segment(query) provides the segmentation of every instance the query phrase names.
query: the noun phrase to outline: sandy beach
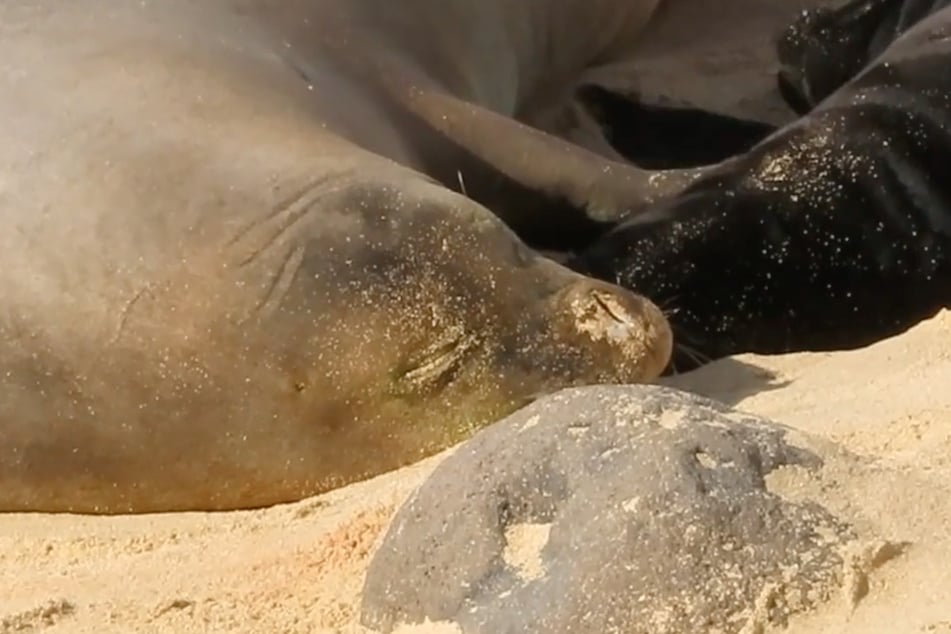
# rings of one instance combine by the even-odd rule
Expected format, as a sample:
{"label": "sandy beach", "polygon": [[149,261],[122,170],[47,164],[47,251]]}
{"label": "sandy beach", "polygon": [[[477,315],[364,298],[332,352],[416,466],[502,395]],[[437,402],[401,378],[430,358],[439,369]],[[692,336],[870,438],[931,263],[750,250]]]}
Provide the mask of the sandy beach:
{"label": "sandy beach", "polygon": [[[374,548],[396,508],[446,454],[441,454],[414,466],[299,503],[257,511],[111,517],[0,515],[0,632],[88,633],[127,632],[363,632],[356,619],[363,576]],[[786,631],[796,634],[891,632],[951,633],[951,321],[947,311],[899,336],[857,351],[765,357],[748,355],[720,361],[695,372],[665,380],[666,384],[703,394],[827,439],[858,456],[871,468],[828,472],[820,485],[833,510],[857,526],[908,548],[873,573],[862,601],[832,600],[818,610],[797,616]]]}

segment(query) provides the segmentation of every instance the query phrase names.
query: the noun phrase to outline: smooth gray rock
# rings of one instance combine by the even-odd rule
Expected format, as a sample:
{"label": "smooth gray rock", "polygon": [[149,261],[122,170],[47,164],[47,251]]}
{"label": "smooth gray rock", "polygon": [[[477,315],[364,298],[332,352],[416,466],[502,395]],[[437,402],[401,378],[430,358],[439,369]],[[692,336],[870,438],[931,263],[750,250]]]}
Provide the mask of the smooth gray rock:
{"label": "smooth gray rock", "polygon": [[770,622],[783,623],[788,614],[823,601],[836,586],[843,564],[842,547],[853,538],[850,530],[820,506],[793,503],[768,490],[764,476],[783,464],[819,468],[818,456],[792,444],[787,429],[698,396],[659,386],[603,386],[565,390],[539,401],[484,430],[445,460],[399,511],[368,569],[361,609],[362,624],[388,632],[404,622],[451,621],[468,634],[652,632],[736,632]]}

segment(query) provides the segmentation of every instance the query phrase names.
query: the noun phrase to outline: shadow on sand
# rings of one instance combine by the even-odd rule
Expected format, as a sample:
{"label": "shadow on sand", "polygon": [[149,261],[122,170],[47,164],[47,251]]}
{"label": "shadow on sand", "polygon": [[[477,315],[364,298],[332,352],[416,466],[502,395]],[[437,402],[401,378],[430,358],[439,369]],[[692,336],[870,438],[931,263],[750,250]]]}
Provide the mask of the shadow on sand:
{"label": "shadow on sand", "polygon": [[731,406],[735,406],[748,397],[763,392],[782,388],[789,384],[789,380],[782,380],[771,370],[759,366],[747,361],[734,358],[725,358],[689,372],[661,378],[659,384],[691,392],[717,400]]}

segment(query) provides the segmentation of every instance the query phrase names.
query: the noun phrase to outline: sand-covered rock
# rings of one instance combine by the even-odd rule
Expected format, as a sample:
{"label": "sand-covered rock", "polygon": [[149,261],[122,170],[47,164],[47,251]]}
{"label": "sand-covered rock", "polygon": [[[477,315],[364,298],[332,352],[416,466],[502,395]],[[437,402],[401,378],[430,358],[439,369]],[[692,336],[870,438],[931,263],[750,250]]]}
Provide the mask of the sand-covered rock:
{"label": "sand-covered rock", "polygon": [[788,501],[768,488],[766,476],[781,466],[821,469],[820,457],[791,440],[785,428],[692,394],[658,386],[603,386],[567,390],[543,399],[483,431],[443,462],[400,510],[370,566],[363,592],[362,622],[387,632],[402,624],[449,620],[467,634],[630,632],[670,633],[751,631],[768,623],[785,624],[788,613],[812,607],[834,595],[843,578],[846,545],[854,539],[849,527],[817,503]]}

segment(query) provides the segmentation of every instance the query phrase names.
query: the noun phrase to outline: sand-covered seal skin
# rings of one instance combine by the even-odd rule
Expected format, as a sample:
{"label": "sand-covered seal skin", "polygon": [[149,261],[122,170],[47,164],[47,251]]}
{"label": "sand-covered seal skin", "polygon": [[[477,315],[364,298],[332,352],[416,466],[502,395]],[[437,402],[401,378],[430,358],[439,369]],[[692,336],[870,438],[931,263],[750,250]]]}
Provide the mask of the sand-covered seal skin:
{"label": "sand-covered seal skin", "polygon": [[854,76],[879,55],[906,30],[924,18],[948,6],[948,0],[854,0],[839,7],[820,7],[806,10],[782,33],[776,46],[781,67],[778,76],[780,90],[791,107],[802,114],[808,111]]}
{"label": "sand-covered seal skin", "polygon": [[[683,193],[624,223],[568,264],[643,293],[666,309],[681,348],[712,358],[743,352],[771,353],[858,347],[901,331],[951,303],[951,184],[944,172],[951,159],[951,10],[945,8],[913,26],[857,77],[825,99],[808,115],[776,133],[744,155],[727,161]],[[681,356],[681,368],[691,365]]]}
{"label": "sand-covered seal skin", "polygon": [[[527,248],[501,218],[523,228],[549,220],[501,205],[491,210],[473,200],[511,200],[501,193],[510,185],[540,200],[565,199],[576,218],[638,200],[647,175],[521,124],[512,115],[543,83],[570,78],[635,41],[655,7],[655,2],[283,0],[31,0],[0,3],[0,495],[0,511],[134,512],[249,508],[296,500],[418,460],[546,393],[575,384],[647,381],[659,375],[670,353],[670,330],[658,308],[630,291],[576,274]],[[567,33],[578,40],[547,58],[537,47]],[[456,183],[461,170],[470,198],[448,188]]]}

